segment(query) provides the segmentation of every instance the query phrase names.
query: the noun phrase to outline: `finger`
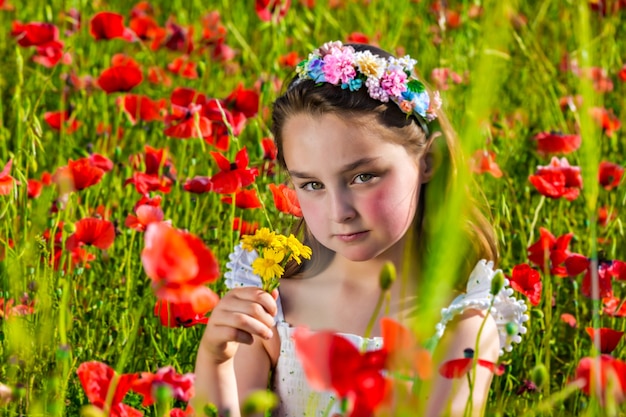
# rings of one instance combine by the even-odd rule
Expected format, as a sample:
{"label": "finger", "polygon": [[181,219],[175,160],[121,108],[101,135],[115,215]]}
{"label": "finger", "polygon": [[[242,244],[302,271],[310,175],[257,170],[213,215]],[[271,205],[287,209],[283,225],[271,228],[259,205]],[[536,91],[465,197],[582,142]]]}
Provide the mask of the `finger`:
{"label": "finger", "polygon": [[[273,295],[268,293],[261,289],[254,287],[247,287],[229,291],[225,296],[231,295],[231,296],[241,300],[248,300],[246,301],[257,303],[263,307],[267,313],[274,317],[277,313],[277,306],[276,299]],[[279,294],[276,290],[276,296]]]}

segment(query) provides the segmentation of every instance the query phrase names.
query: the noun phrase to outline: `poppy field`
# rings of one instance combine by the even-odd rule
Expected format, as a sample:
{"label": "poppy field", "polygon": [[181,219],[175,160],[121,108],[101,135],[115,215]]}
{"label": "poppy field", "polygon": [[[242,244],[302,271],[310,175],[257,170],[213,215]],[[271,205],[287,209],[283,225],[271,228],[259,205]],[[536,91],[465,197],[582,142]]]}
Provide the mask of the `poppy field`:
{"label": "poppy field", "polygon": [[[374,44],[399,56],[409,54],[417,60],[421,78],[442,96],[443,108],[458,133],[464,157],[457,186],[481,188],[497,233],[501,269],[514,291],[528,305],[524,336],[497,364],[483,364],[495,373],[485,415],[501,416],[626,415],[626,353],[622,336],[626,328],[626,188],[624,184],[626,99],[626,0],[539,1],[343,0],[188,1],[50,0],[43,6],[19,0],[0,0],[0,299],[0,414],[4,416],[215,416],[211,407],[191,408],[196,351],[211,310],[224,290],[225,263],[241,237],[265,228],[287,234],[303,214],[279,164],[270,131],[272,103],[308,53],[328,40]],[[448,272],[454,265],[456,231],[452,221],[464,207],[460,198],[451,198],[436,218],[441,222],[427,269],[432,276],[419,295],[424,316],[411,336],[422,340],[431,335],[456,281]],[[431,370],[464,379],[472,360],[460,358],[458,363]],[[381,406],[378,415],[414,415],[419,399],[389,410]],[[251,412],[271,404],[272,398],[261,393],[248,401]],[[428,386],[428,371],[419,374]]]}

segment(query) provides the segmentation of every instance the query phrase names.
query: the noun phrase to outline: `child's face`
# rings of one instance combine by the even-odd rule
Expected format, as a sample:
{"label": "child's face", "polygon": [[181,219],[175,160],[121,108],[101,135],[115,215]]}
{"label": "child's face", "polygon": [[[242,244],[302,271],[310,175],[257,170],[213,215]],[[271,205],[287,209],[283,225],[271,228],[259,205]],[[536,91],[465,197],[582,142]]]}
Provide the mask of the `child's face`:
{"label": "child's face", "polygon": [[314,117],[303,113],[289,118],[283,127],[283,155],[298,197],[306,223],[314,236],[321,244],[352,261],[365,261],[382,255],[396,259],[402,255],[404,236],[411,226],[417,209],[419,192],[423,177],[421,158],[409,154],[403,146],[392,142],[386,137],[391,131],[363,117],[346,119],[330,114]]}

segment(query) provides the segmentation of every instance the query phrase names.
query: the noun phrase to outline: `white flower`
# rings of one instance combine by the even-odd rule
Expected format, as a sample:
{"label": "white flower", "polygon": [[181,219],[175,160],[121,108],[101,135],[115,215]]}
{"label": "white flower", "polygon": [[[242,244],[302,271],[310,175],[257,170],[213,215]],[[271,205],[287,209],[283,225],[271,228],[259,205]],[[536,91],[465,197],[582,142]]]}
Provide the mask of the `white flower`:
{"label": "white flower", "polygon": [[355,53],[355,63],[359,71],[363,74],[368,77],[372,77],[379,78],[383,75],[385,69],[386,61],[382,58],[376,55],[374,55],[369,51],[364,51]]}

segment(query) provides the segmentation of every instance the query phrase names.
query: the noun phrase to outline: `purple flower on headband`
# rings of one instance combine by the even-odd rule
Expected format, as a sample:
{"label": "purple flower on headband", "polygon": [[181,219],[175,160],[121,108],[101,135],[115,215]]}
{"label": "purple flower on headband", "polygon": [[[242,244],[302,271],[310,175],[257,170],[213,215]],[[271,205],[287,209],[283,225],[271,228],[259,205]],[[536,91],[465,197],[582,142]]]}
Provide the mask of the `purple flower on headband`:
{"label": "purple flower on headband", "polygon": [[399,97],[403,92],[407,90],[406,81],[408,76],[402,71],[386,71],[381,78],[380,84],[383,90],[390,96],[395,97]]}
{"label": "purple flower on headband", "polygon": [[351,48],[334,48],[323,58],[324,64],[322,68],[327,82],[336,85],[340,83],[348,83],[355,77],[356,73],[354,65],[354,50]]}
{"label": "purple flower on headband", "polygon": [[383,102],[389,102],[389,96],[387,92],[381,87],[378,79],[371,77],[366,80],[366,84],[370,97],[376,100]]}
{"label": "purple flower on headband", "polygon": [[307,69],[307,73],[310,78],[317,83],[321,82],[325,82],[327,81],[323,72],[324,63],[320,58],[314,58],[309,61]]}

